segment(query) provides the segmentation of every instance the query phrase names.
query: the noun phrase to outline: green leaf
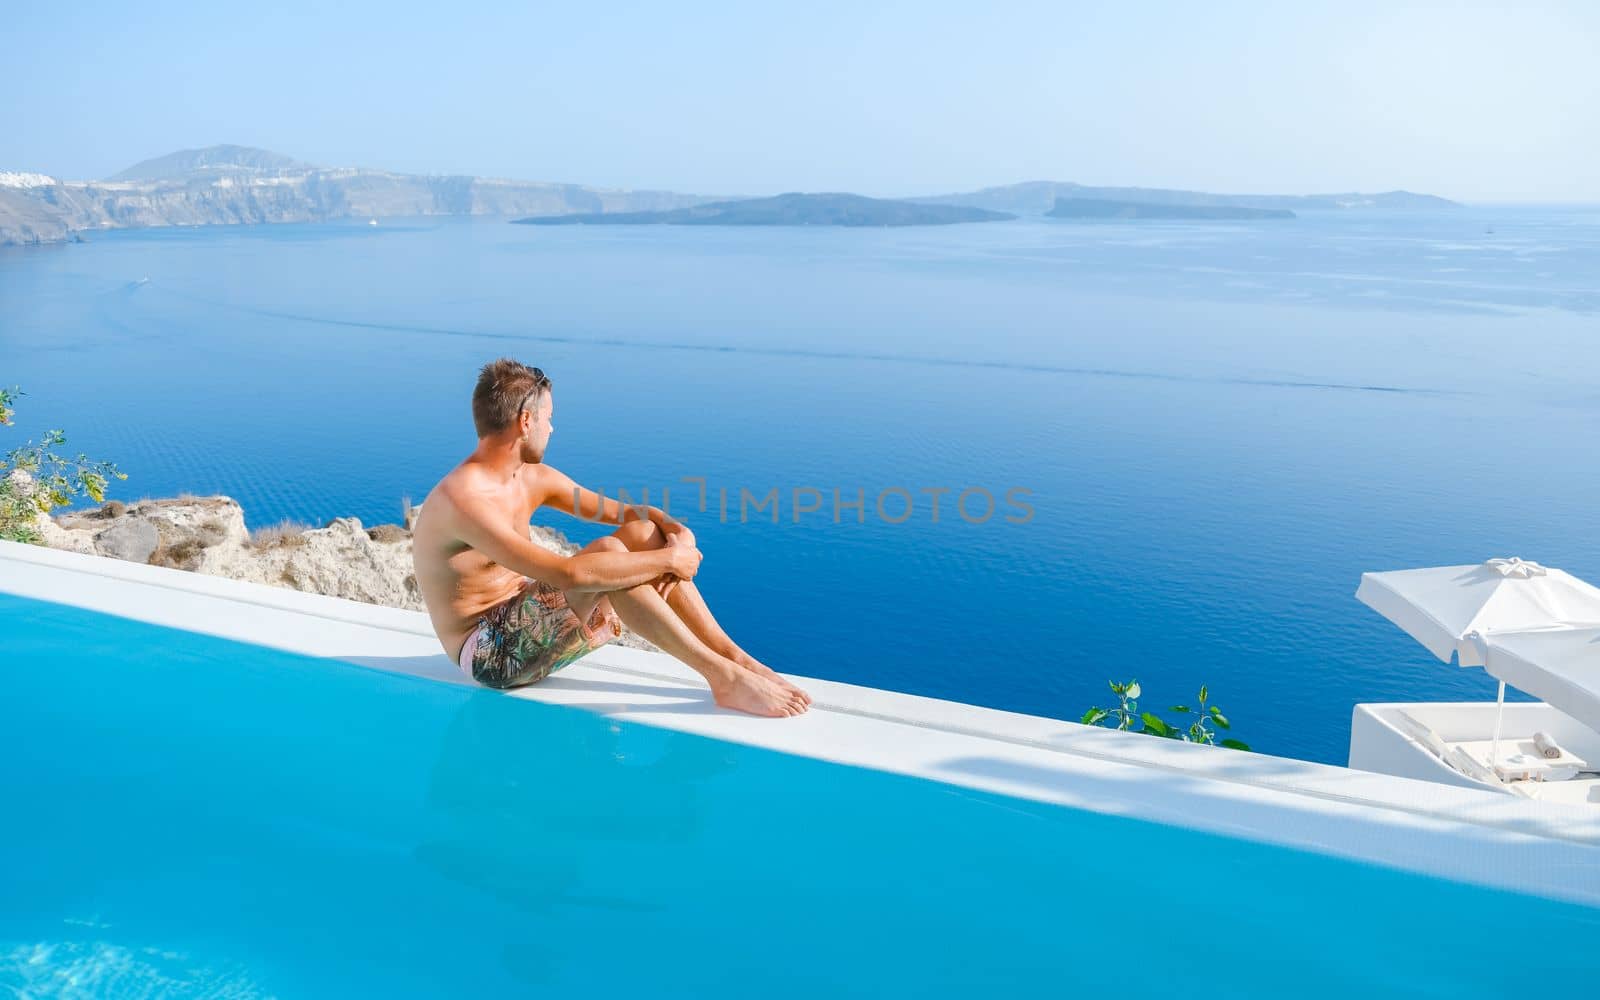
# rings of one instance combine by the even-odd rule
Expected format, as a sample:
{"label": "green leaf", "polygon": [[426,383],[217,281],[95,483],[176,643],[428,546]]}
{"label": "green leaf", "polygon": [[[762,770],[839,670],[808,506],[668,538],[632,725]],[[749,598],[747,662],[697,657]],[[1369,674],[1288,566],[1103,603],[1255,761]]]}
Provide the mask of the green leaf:
{"label": "green leaf", "polygon": [[1229,721],[1220,710],[1213,706],[1209,710],[1211,718],[1223,729],[1231,729],[1231,725]]}
{"label": "green leaf", "polygon": [[1236,739],[1229,738],[1221,741],[1218,745],[1228,748],[1246,751],[1251,751],[1249,745]]}
{"label": "green leaf", "polygon": [[1177,706],[1172,706],[1171,710],[1174,712],[1184,714],[1190,714],[1192,710],[1189,706],[1183,705],[1179,705]]}
{"label": "green leaf", "polygon": [[1114,681],[1108,681],[1109,686],[1112,691],[1117,694],[1122,694],[1126,687]]}
{"label": "green leaf", "polygon": [[1144,731],[1160,736],[1167,737],[1174,735],[1173,729],[1160,718],[1149,712],[1143,712],[1140,717],[1144,724]]}
{"label": "green leaf", "polygon": [[1199,691],[1198,700],[1203,704],[1207,701],[1208,693],[1208,687],[1203,684]]}
{"label": "green leaf", "polygon": [[1096,707],[1091,707],[1083,716],[1080,721],[1083,725],[1096,725],[1108,717],[1110,713],[1104,709]]}

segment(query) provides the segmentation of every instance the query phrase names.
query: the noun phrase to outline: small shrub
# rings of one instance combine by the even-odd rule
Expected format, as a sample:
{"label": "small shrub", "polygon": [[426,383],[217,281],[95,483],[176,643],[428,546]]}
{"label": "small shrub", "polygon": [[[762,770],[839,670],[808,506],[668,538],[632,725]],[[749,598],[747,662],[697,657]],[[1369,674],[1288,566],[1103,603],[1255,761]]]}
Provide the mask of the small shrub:
{"label": "small shrub", "polygon": [[307,524],[290,520],[285,520],[277,524],[257,529],[251,533],[250,542],[252,547],[263,550],[304,545],[306,541],[304,534],[313,528]]}
{"label": "small shrub", "polygon": [[[100,504],[105,501],[104,491],[110,480],[128,478],[111,463],[90,459],[84,454],[68,457],[54,450],[67,442],[61,430],[48,430],[37,443],[32,441],[11,450],[0,462],[0,479],[11,469],[23,470],[33,478],[32,487],[25,494],[9,481],[0,497],[0,538],[37,543],[42,541],[34,522],[37,516],[69,504],[81,496]],[[15,400],[24,393],[14,387],[9,389],[0,388],[0,426],[9,426],[13,422]]]}
{"label": "small shrub", "polygon": [[159,549],[150,560],[152,564],[186,570],[195,569],[198,565],[202,554],[208,546],[202,541],[193,537],[180,540],[171,546]]}
{"label": "small shrub", "polygon": [[42,545],[43,540],[34,522],[36,509],[26,497],[21,496],[11,480],[0,477],[0,540]]}
{"label": "small shrub", "polygon": [[1234,738],[1217,739],[1216,729],[1231,730],[1231,722],[1215,705],[1209,704],[1207,686],[1201,685],[1195,706],[1185,705],[1172,706],[1171,711],[1178,714],[1183,721],[1175,725],[1149,711],[1141,711],[1137,706],[1143,690],[1136,679],[1125,683],[1109,682],[1109,686],[1118,699],[1117,707],[1108,709],[1097,707],[1090,708],[1079,721],[1086,725],[1110,725],[1119,730],[1143,733],[1154,736],[1249,751],[1248,745]]}

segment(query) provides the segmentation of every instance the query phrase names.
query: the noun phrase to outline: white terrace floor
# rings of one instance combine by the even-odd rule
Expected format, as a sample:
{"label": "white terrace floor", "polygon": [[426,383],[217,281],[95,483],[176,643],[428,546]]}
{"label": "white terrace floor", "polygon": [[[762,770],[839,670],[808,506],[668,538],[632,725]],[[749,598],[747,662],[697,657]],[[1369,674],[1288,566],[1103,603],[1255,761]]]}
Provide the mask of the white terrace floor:
{"label": "white terrace floor", "polygon": [[[823,760],[916,776],[949,784],[1337,855],[1439,876],[1600,906],[1600,809],[1532,802],[1500,794],[1261,755],[1191,745],[821,680],[805,682],[817,702],[808,715],[786,720],[756,719],[714,707],[694,673],[665,655],[622,648],[605,648],[537,686],[503,694]],[[325,658],[331,670],[352,663],[453,684],[470,684],[441,652],[422,614],[0,541],[0,591]]]}

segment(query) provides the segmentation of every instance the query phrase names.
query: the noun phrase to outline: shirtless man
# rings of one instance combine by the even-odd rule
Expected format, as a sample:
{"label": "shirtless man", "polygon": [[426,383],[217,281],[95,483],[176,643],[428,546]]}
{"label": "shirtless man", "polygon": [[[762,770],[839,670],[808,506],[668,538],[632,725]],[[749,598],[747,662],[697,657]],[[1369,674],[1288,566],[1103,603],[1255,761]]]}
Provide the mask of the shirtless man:
{"label": "shirtless man", "polygon": [[[550,381],[540,369],[502,358],[483,367],[471,400],[479,441],[473,453],[446,475],[427,497],[414,529],[414,572],[442,647],[470,677],[487,686],[504,689],[537,682],[620,634],[622,623],[703,675],[718,704],[764,717],[803,714],[812,702],[807,694],[744,651],[718,625],[693,582],[703,557],[689,529],[658,508],[623,505],[583,488],[543,461],[552,428],[553,404]],[[533,513],[542,506],[590,518],[621,526],[570,556],[557,555],[530,541],[528,527]]]}

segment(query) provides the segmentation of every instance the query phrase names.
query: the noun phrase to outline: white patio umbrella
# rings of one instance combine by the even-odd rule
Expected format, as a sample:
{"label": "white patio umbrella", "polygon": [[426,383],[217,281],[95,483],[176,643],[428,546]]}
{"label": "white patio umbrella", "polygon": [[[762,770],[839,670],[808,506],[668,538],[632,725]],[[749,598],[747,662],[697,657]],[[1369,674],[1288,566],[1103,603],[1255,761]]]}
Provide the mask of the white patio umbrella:
{"label": "white patio umbrella", "polygon": [[1536,696],[1600,733],[1600,628],[1566,628],[1498,634],[1487,639],[1486,671],[1500,680]]}
{"label": "white patio umbrella", "polygon": [[[1479,564],[1363,574],[1356,597],[1412,636],[1443,662],[1454,660],[1463,667],[1484,665],[1490,642],[1501,635],[1566,628],[1600,627],[1600,588],[1560,570],[1517,558],[1495,558]],[[1498,674],[1499,688],[1496,721],[1490,765],[1496,760],[1507,677]]]}
{"label": "white patio umbrella", "polygon": [[1410,634],[1444,663],[1454,658],[1463,667],[1484,665],[1483,639],[1494,633],[1567,626],[1600,625],[1600,589],[1563,571],[1518,558],[1491,559],[1482,564],[1428,568],[1363,574],[1356,597]]}

